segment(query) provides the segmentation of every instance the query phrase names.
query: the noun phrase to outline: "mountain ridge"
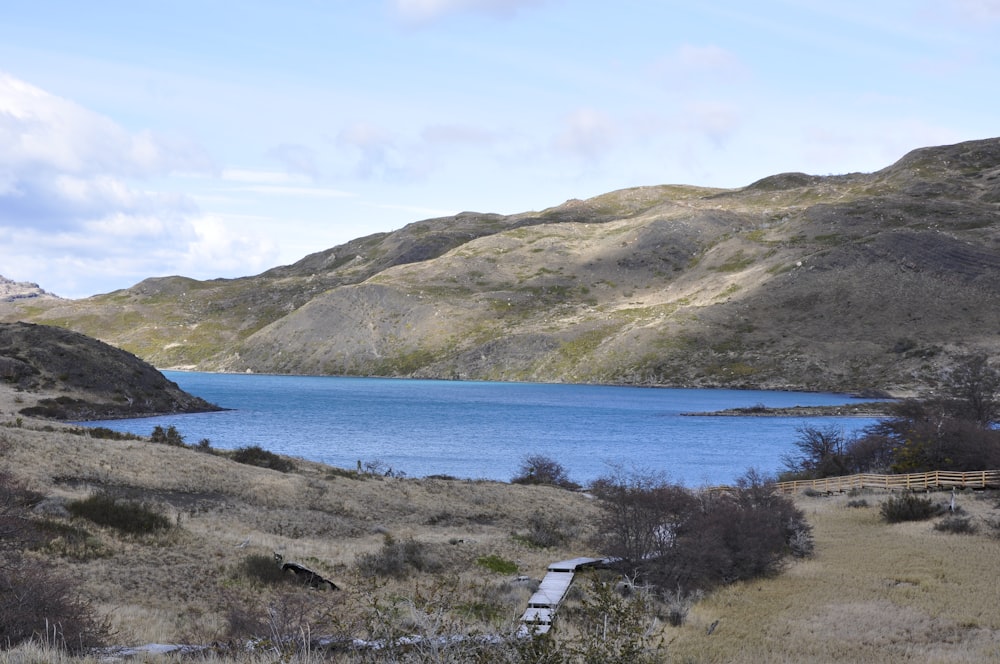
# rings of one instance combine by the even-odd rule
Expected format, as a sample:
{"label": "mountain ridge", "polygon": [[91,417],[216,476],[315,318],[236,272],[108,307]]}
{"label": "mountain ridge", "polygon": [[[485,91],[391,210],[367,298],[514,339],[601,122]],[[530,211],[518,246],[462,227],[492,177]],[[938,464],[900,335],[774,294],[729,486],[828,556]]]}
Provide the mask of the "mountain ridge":
{"label": "mountain ridge", "polygon": [[179,277],[148,279],[126,289],[77,301],[6,302],[0,305],[0,320],[20,319],[69,327],[134,352],[157,366],[215,371],[356,375],[714,387],[909,392],[933,389],[940,371],[954,356],[972,352],[1000,355],[1000,138],[914,150],[878,172],[825,176],[791,173],[775,174],[735,190],[672,184],[636,187],[512,216],[472,212],[415,222],[393,232],[365,236],[248,278],[201,281]]}

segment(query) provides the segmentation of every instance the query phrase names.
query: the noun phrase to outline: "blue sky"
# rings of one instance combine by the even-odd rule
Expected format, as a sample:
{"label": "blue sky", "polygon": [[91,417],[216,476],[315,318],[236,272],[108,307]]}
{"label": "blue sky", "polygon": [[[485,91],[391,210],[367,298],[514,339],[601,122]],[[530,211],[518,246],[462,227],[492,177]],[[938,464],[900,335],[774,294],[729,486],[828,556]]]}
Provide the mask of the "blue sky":
{"label": "blue sky", "polygon": [[412,221],[468,210],[507,213],[536,210],[630,186],[676,183],[736,187],[784,170],[823,174],[878,170],[914,148],[1000,135],[1000,0],[846,0],[670,1],[512,0],[142,0],[112,1],[5,0],[0,29],[0,274],[72,298],[125,288],[148,276],[183,275],[201,279],[251,275],[370,233],[397,229]]}

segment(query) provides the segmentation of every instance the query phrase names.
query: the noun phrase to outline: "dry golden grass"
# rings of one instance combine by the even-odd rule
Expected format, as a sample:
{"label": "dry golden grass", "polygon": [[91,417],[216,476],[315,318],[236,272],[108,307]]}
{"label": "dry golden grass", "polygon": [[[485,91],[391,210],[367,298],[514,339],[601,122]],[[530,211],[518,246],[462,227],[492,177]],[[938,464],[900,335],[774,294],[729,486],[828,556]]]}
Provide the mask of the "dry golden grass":
{"label": "dry golden grass", "polygon": [[[343,471],[297,459],[295,472],[285,473],[239,464],[221,456],[144,441],[113,441],[66,433],[63,426],[24,419],[20,422],[0,401],[0,457],[0,465],[27,481],[30,487],[58,502],[81,498],[102,490],[152,504],[180,526],[163,535],[126,537],[89,523],[80,524],[93,535],[85,545],[51,547],[51,551],[31,554],[48,557],[77,581],[98,610],[110,617],[122,645],[156,642],[207,642],[225,638],[227,613],[260,595],[262,602],[274,591],[253,587],[235,578],[235,571],[248,555],[282,553],[285,559],[306,564],[345,589],[339,593],[308,591],[325,604],[346,604],[410,596],[418,583],[429,588],[447,584],[455,603],[494,605],[489,621],[510,626],[525,608],[529,590],[510,585],[514,575],[498,575],[475,564],[478,557],[494,554],[517,564],[519,573],[541,579],[550,561],[591,553],[586,542],[598,510],[590,497],[550,487],[521,486],[495,482],[439,479],[402,479],[378,476],[353,478]],[[355,563],[360,555],[380,550],[387,534],[399,541],[413,539],[423,544],[428,556],[441,566],[443,573],[380,581],[376,590],[359,575]],[[544,549],[531,546],[514,535],[530,533],[531,518],[538,513],[561,515],[568,540],[561,546]],[[337,611],[360,613],[345,605]]]}
{"label": "dry golden grass", "polygon": [[[935,531],[930,521],[886,525],[879,516],[878,505],[886,496],[868,495],[869,508],[850,508],[847,497],[796,498],[813,526],[816,539],[816,557],[793,564],[778,578],[742,584],[719,590],[694,607],[686,624],[671,635],[671,654],[682,662],[983,662],[1000,660],[1000,611],[996,599],[1000,588],[994,572],[1000,565],[1000,543],[992,536],[989,521],[1000,515],[995,507],[997,496],[969,493],[960,496],[957,504],[982,526],[979,535],[949,534]],[[940,494],[942,501],[951,496]]]}
{"label": "dry golden grass", "polygon": [[[160,506],[179,527],[163,535],[127,538],[91,524],[83,555],[59,555],[58,546],[42,554],[75,579],[100,612],[110,617],[121,645],[170,642],[207,643],[226,637],[227,618],[234,609],[250,612],[280,598],[276,591],[239,580],[234,572],[248,554],[284,553],[285,558],[307,564],[342,586],[341,592],[300,591],[320,625],[361,635],[372,632],[358,616],[371,615],[376,601],[394,608],[394,629],[425,629],[435,607],[465,607],[452,624],[501,633],[508,631],[525,606],[531,590],[475,564],[478,557],[492,554],[516,562],[520,573],[541,579],[548,562],[596,553],[586,544],[599,512],[592,498],[552,488],[440,479],[351,478],[329,467],[296,459],[297,471],[287,474],[241,465],[219,456],[142,441],[110,441],[39,429],[44,424],[26,420],[18,428],[11,403],[0,401],[0,451],[0,465],[28,481],[33,488],[56,500],[77,498],[107,488]],[[878,505],[885,495],[866,494],[870,507],[848,508],[848,496],[795,497],[815,530],[816,556],[790,565],[781,576],[719,589],[694,605],[682,627],[661,627],[671,662],[1000,662],[999,544],[992,523],[1000,518],[995,494],[959,493],[958,505],[982,527],[974,536],[936,532],[931,521],[886,525],[879,516]],[[415,538],[442,566],[442,572],[374,582],[357,574],[356,559],[381,547],[386,533],[400,540]],[[562,517],[571,536],[561,547],[533,548],[512,534],[527,532],[532,516],[540,512]],[[0,653],[0,663],[60,661],[61,655],[25,649]],[[487,615],[472,617],[470,607],[483,608]]]}

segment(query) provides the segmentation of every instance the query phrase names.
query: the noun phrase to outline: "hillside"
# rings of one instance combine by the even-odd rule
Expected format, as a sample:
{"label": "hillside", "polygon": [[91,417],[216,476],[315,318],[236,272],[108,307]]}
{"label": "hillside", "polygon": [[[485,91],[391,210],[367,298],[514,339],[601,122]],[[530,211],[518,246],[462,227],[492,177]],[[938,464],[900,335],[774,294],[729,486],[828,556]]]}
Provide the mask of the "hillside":
{"label": "hillside", "polygon": [[78,333],[50,326],[19,323],[0,323],[0,376],[3,380],[2,391],[14,393],[19,415],[67,420],[87,420],[145,416],[157,414],[212,411],[220,408],[185,392],[150,365],[131,354]]}
{"label": "hillside", "polygon": [[149,279],[127,289],[82,300],[34,299],[0,303],[0,320],[27,320],[69,327],[131,351],[155,365],[217,371],[404,376],[445,378],[909,392],[932,388],[940,368],[956,354],[974,351],[1000,356],[1000,138],[917,150],[875,173],[823,176],[786,172],[731,191],[682,186],[639,187],[517,215],[467,213],[413,223],[397,231],[364,237],[248,278],[202,281],[178,277]]}

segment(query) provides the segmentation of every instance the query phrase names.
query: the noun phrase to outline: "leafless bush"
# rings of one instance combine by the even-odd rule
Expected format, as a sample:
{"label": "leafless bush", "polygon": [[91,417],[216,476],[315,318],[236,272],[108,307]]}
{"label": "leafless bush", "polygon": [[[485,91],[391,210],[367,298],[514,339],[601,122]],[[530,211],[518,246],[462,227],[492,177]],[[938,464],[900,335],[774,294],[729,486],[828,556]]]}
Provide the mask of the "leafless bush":
{"label": "leafless bush", "polygon": [[305,589],[283,591],[269,596],[235,597],[231,598],[226,616],[226,637],[231,640],[256,643],[260,647],[283,653],[293,652],[308,647],[311,636],[323,634],[324,630],[329,628],[332,613],[338,600],[334,595],[322,595],[322,601],[317,599],[317,594]]}
{"label": "leafless bush", "polygon": [[811,528],[791,501],[775,492],[770,482],[751,471],[738,481],[736,489],[725,493],[697,493],[647,477],[618,477],[602,480],[595,490],[602,499],[605,515],[599,544],[604,552],[619,559],[623,571],[671,592],[688,593],[735,581],[773,574],[781,568],[786,556],[808,556],[814,551]]}
{"label": "leafless bush", "polygon": [[3,645],[7,647],[34,640],[51,644],[75,653],[104,644],[110,634],[110,624],[106,618],[99,617],[91,605],[75,593],[73,581],[56,574],[43,566],[21,560],[10,568],[0,569],[0,625],[3,629]]}

